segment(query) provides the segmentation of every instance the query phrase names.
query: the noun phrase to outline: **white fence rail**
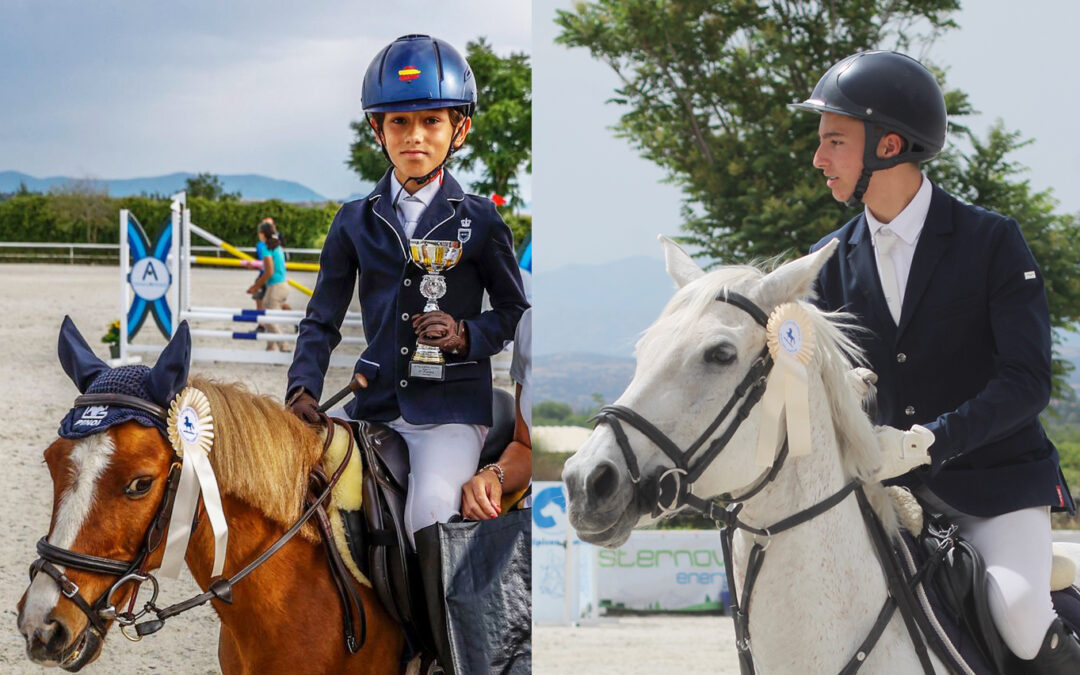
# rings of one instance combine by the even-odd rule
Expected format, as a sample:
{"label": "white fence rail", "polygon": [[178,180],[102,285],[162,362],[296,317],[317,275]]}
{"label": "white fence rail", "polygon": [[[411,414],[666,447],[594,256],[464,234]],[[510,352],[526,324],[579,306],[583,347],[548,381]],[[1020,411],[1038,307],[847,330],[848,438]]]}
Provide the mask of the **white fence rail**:
{"label": "white fence rail", "polygon": [[[48,261],[63,261],[69,264],[78,264],[88,262],[117,262],[119,255],[119,243],[67,243],[45,242],[0,242],[0,259],[10,262],[17,261],[37,262]],[[317,260],[322,249],[302,248],[287,248],[288,256],[310,257]],[[231,257],[217,246],[191,246],[192,251],[217,257]],[[252,247],[238,247],[242,252],[254,254],[256,249]]]}

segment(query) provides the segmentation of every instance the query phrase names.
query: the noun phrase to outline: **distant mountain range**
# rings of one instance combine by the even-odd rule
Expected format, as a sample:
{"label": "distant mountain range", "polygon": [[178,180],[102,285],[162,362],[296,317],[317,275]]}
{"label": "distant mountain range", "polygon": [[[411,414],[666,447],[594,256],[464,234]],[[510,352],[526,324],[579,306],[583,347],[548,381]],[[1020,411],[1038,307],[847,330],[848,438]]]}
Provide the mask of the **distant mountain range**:
{"label": "distant mountain range", "polygon": [[[260,201],[274,199],[289,202],[321,202],[328,201],[326,197],[295,181],[280,180],[256,174],[223,175],[218,176],[226,193],[239,192],[243,200]],[[162,176],[124,179],[90,179],[95,183],[105,186],[110,195],[118,197],[146,194],[169,195],[184,189],[187,179],[195,177],[192,173],[178,172]],[[62,176],[39,178],[15,171],[0,171],[0,193],[11,193],[17,191],[22,183],[31,191],[46,192],[51,188],[70,182],[85,180]]]}

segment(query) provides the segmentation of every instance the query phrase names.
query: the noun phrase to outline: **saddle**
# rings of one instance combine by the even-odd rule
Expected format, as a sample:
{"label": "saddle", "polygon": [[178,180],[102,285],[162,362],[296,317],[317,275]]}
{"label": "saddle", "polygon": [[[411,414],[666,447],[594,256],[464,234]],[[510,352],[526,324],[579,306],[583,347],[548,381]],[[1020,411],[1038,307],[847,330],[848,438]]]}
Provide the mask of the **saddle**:
{"label": "saddle", "polygon": [[[956,529],[943,515],[932,512],[925,504],[921,504],[923,516],[920,530],[914,533],[902,527],[895,545],[906,576],[922,611],[918,622],[930,645],[952,672],[1007,675],[1020,671],[1018,662],[1003,641],[993,622],[987,597],[987,570],[982,556],[972,545],[957,534]],[[1069,585],[1051,593],[1055,608],[1066,627],[1080,635],[1080,590]],[[889,488],[896,500],[898,488]],[[915,500],[908,492],[906,499]]]}
{"label": "saddle", "polygon": [[[434,649],[417,556],[409,542],[404,517],[409,470],[409,456],[405,442],[399,434],[383,424],[359,421],[355,423],[358,450],[363,461],[362,502],[359,510],[341,512],[348,548],[357,566],[370,582],[381,602],[394,619],[402,625],[415,645],[422,645],[431,653]],[[477,468],[496,461],[513,437],[515,417],[514,397],[502,390],[496,388],[493,393],[493,426],[489,429]]]}

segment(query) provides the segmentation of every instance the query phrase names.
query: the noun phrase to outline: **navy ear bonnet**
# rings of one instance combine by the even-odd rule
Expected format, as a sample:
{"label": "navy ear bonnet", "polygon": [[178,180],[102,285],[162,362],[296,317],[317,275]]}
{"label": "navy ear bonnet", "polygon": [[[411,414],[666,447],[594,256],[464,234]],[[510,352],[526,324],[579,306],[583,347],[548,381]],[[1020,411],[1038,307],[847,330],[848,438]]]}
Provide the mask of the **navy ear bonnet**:
{"label": "navy ear bonnet", "polygon": [[[123,366],[113,369],[95,355],[69,317],[65,317],[59,334],[58,354],[62,367],[83,396],[76,399],[76,404],[62,420],[58,433],[63,438],[78,439],[100,432],[120,423],[133,420],[144,426],[157,428],[162,434],[167,435],[165,413],[173,399],[186,386],[191,350],[190,333],[186,321],[179,324],[173,337],[163,350],[153,368],[142,365]],[[132,398],[127,406],[123,400],[108,400],[110,396]]]}
{"label": "navy ear bonnet", "polygon": [[[62,438],[77,439],[99,432],[126,421],[133,420],[144,426],[155,427],[164,434],[167,434],[165,422],[142,410],[114,405],[91,405],[72,408],[62,420],[58,433]],[[144,365],[131,365],[108,370],[98,376],[86,390],[84,394],[121,394],[152,401],[147,384],[151,369]]]}

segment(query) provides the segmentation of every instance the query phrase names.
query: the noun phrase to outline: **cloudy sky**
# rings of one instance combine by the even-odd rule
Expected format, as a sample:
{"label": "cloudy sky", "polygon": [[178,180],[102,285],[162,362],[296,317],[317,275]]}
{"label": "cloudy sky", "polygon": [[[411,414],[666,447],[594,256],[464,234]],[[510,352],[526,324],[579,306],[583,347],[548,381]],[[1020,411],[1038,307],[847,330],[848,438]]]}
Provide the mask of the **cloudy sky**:
{"label": "cloudy sky", "polygon": [[[409,32],[431,32],[459,45],[485,35],[499,53],[524,50],[534,56],[534,177],[523,182],[537,222],[537,268],[541,273],[569,263],[614,260],[637,254],[659,257],[656,233],[678,233],[680,196],[655,166],[641,159],[607,128],[619,117],[619,107],[605,103],[617,85],[613,74],[584,51],[555,46],[554,7],[572,4],[566,0],[471,0],[467,2],[414,4],[414,12],[371,11],[371,2],[255,0],[164,2],[157,0],[100,0],[89,4],[63,0],[0,0],[0,170],[16,170],[40,177],[55,175],[102,178],[127,178],[175,172],[256,173],[300,182],[330,198],[344,198],[359,190],[358,180],[344,165],[352,135],[348,122],[360,118],[360,84],[368,61],[390,39]],[[1014,156],[1032,169],[1028,177],[1037,188],[1053,187],[1064,211],[1080,212],[1080,144],[1073,129],[1080,105],[1073,32],[1080,23],[1080,3],[1064,0],[1018,3],[1011,0],[967,0],[957,19],[961,28],[943,36],[928,56],[949,68],[949,83],[968,92],[981,115],[972,126],[983,132],[997,117],[1037,141]]]}
{"label": "cloudy sky", "polygon": [[[657,233],[678,234],[680,193],[675,187],[660,182],[665,175],[654,165],[642,159],[608,129],[621,115],[619,106],[605,103],[619,83],[608,67],[592,60],[587,51],[553,45],[557,31],[552,21],[556,8],[571,8],[571,0],[534,0],[534,217],[537,224],[537,274],[541,274],[570,263],[606,262],[634,255],[661,256]],[[1075,131],[1080,110],[1080,72],[1077,68],[1075,31],[1080,22],[1080,3],[1072,0],[1040,0],[1026,3],[1013,0],[965,0],[956,20],[960,27],[942,36],[927,55],[939,65],[947,66],[950,86],[965,90],[981,115],[967,123],[981,135],[1000,116],[1007,126],[1037,140],[1012,157],[1032,169],[1028,177],[1036,189],[1053,188],[1064,212],[1080,212],[1080,135]]]}
{"label": "cloudy sky", "polygon": [[484,35],[499,54],[531,50],[530,3],[487,0],[447,3],[408,3],[391,11],[391,3],[263,0],[191,0],[180,3],[157,0],[0,0],[0,170],[15,170],[39,177],[58,175],[101,178],[128,178],[177,172],[256,173],[300,182],[329,198],[344,198],[360,189],[355,175],[344,164],[352,138],[349,122],[361,117],[361,82],[368,62],[387,42],[406,33],[430,33],[464,49],[465,42]]}

